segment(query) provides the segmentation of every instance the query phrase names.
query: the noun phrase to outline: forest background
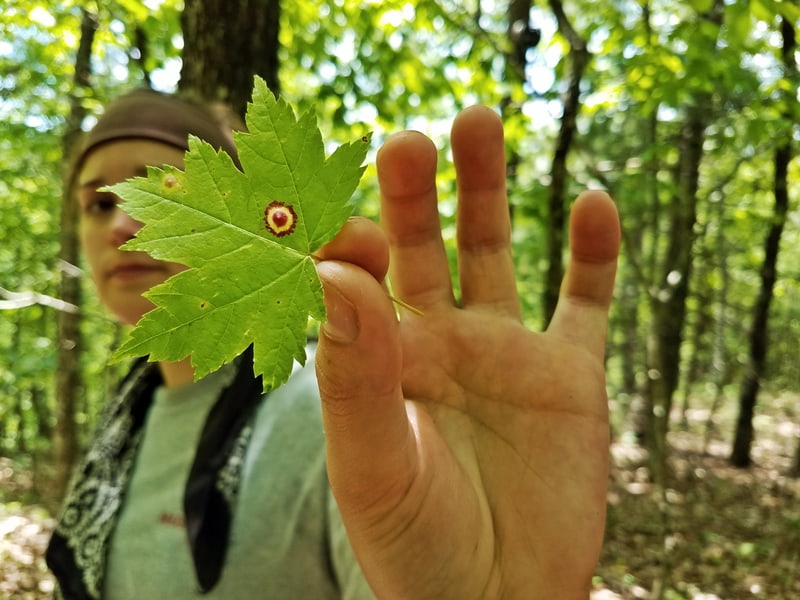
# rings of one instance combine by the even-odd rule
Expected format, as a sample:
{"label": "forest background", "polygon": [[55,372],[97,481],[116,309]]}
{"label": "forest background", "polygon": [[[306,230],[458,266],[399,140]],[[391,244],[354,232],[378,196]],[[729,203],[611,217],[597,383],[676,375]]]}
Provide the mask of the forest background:
{"label": "forest background", "polygon": [[[74,208],[61,189],[66,156],[109,98],[141,85],[222,100],[243,114],[255,73],[301,111],[314,110],[326,139],[334,146],[373,131],[375,150],[388,133],[412,127],[432,136],[440,149],[440,206],[445,231],[452,239],[455,207],[447,133],[457,109],[477,102],[494,107],[505,119],[514,250],[526,320],[541,329],[552,312],[563,268],[566,217],[571,199],[586,186],[609,189],[620,207],[624,241],[609,340],[607,367],[613,438],[607,543],[595,581],[594,598],[800,598],[800,185],[797,27],[800,13],[797,0],[638,0],[594,1],[300,0],[108,0],[104,2],[4,0],[0,25],[0,467],[0,598],[43,598],[51,584],[40,555],[70,471],[121,368],[106,364],[121,332],[103,313],[86,279],[75,239]],[[378,216],[373,155],[357,196],[360,214]]]}

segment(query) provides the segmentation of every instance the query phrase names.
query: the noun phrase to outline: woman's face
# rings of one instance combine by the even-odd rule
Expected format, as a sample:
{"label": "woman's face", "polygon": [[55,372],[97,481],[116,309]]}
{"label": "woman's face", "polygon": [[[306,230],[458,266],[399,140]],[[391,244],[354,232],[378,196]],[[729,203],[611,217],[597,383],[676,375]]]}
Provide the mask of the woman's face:
{"label": "woman's face", "polygon": [[102,303],[123,323],[134,325],[146,311],[153,309],[153,304],[141,296],[147,290],[186,268],[181,264],[158,261],[145,253],[119,250],[119,246],[132,238],[142,225],[119,208],[120,199],[111,193],[98,191],[101,187],[115,184],[132,177],[146,175],[146,165],[159,166],[166,164],[182,168],[184,152],[178,148],[155,141],[143,139],[132,139],[107,142],[88,154],[77,177],[77,191],[80,213],[81,243]]}

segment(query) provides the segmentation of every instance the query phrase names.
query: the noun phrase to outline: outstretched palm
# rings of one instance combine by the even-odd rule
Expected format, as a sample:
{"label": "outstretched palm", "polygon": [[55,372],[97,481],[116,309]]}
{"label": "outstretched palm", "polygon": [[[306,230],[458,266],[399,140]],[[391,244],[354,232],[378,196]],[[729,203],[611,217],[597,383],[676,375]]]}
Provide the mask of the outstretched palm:
{"label": "outstretched palm", "polygon": [[532,333],[521,325],[511,252],[501,123],[491,110],[478,107],[463,112],[454,123],[452,141],[459,185],[458,245],[461,298],[455,302],[436,209],[435,150],[427,139],[416,133],[397,134],[380,150],[378,164],[383,203],[382,218],[390,252],[393,293],[423,311],[425,316],[403,313],[399,323],[380,283],[386,267],[385,241],[365,224],[352,224],[324,253],[326,260],[318,267],[325,283],[330,322],[323,327],[317,361],[328,443],[328,461],[332,486],[359,561],[379,598],[585,598],[602,540],[608,458],[608,423],[602,358],[619,241],[618,223],[613,203],[602,193],[585,194],[574,206],[571,223],[571,257],[556,315],[546,333]]}

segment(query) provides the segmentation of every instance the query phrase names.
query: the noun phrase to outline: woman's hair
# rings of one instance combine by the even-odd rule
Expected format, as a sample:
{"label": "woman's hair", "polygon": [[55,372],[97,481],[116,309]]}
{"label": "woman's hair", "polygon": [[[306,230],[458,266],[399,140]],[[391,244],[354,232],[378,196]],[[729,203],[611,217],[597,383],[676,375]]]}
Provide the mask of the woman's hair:
{"label": "woman's hair", "polygon": [[130,139],[146,139],[168,144],[184,151],[188,150],[188,136],[193,135],[207,142],[217,149],[222,149],[238,164],[238,157],[232,134],[232,130],[244,130],[244,125],[241,120],[229,107],[219,102],[203,104],[178,95],[165,94],[149,89],[138,89],[118,97],[109,104],[94,126],[84,137],[68,171],[67,183],[71,191],[76,177],[88,155],[97,148],[109,142]]}

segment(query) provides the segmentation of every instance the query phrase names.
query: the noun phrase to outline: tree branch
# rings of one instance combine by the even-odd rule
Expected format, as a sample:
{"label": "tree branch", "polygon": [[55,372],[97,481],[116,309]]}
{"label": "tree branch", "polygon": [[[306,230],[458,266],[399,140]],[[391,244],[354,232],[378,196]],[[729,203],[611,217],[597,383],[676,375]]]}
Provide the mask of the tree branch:
{"label": "tree branch", "polygon": [[53,308],[59,311],[74,314],[79,313],[79,307],[69,302],[50,296],[36,292],[30,291],[16,292],[0,287],[0,295],[7,300],[0,300],[0,310],[11,310],[23,308],[34,305],[39,305]]}

